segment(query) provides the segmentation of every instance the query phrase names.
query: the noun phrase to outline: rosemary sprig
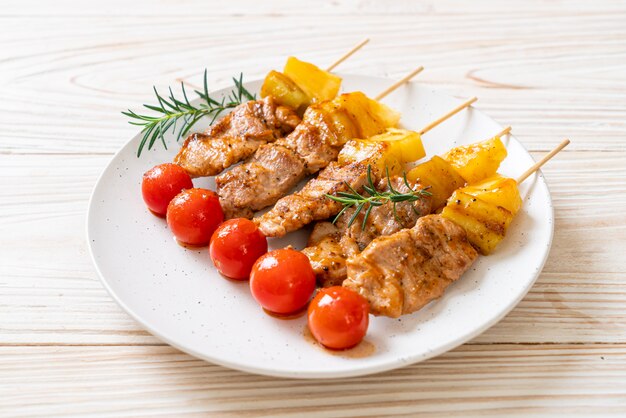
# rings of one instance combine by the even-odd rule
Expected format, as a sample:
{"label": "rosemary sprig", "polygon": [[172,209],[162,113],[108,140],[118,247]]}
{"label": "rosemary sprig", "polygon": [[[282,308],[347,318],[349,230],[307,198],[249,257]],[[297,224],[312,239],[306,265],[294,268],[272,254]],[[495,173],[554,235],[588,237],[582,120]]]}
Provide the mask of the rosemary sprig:
{"label": "rosemary sprig", "polygon": [[406,173],[403,174],[403,181],[410,191],[405,193],[400,192],[394,189],[392,185],[388,169],[386,171],[388,190],[382,192],[377,190],[374,185],[371,172],[371,165],[368,165],[367,172],[367,184],[362,187],[369,196],[365,196],[357,191],[346,182],[345,184],[351,192],[338,192],[336,196],[327,194],[325,196],[342,204],[343,208],[333,220],[334,224],[351,206],[356,208],[348,223],[348,227],[352,226],[361,211],[365,208],[365,214],[361,226],[364,231],[368,219],[373,207],[381,206],[389,202],[393,203],[393,211],[395,219],[398,220],[396,209],[396,204],[400,202],[413,202],[419,200],[425,196],[430,196],[429,187],[421,189],[415,190],[411,187],[406,177]]}
{"label": "rosemary sprig", "polygon": [[[157,139],[160,139],[163,146],[167,149],[164,134],[171,128],[176,135],[176,142],[188,134],[190,130],[202,117],[207,116],[211,117],[210,125],[214,123],[217,118],[224,110],[235,107],[249,100],[257,98],[243,86],[243,77],[242,73],[238,78],[233,78],[234,86],[227,98],[216,100],[210,97],[208,89],[207,71],[205,68],[203,91],[193,90],[204,101],[194,106],[188,99],[184,83],[181,82],[181,86],[183,98],[176,98],[169,87],[169,96],[165,97],[153,87],[159,105],[152,105],[144,104],[143,107],[158,113],[154,115],[139,114],[129,109],[121,113],[130,118],[129,124],[143,127],[142,132],[143,136],[138,148],[137,156],[139,157],[147,143],[148,149],[152,149]],[[176,134],[177,123],[180,127]]]}

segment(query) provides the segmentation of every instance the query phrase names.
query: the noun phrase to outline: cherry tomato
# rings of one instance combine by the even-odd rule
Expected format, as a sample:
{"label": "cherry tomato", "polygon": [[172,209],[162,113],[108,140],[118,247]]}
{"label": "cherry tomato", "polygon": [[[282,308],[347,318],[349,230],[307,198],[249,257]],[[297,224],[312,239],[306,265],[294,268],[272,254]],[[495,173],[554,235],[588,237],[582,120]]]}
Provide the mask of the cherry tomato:
{"label": "cherry tomato", "polygon": [[321,289],[308,306],[308,325],[311,332],[318,342],[328,348],[335,349],[345,349],[357,345],[363,338],[367,331],[369,319],[369,306],[365,298],[353,291],[340,286]]}
{"label": "cherry tomato", "polygon": [[210,243],[210,255],[213,262],[216,267],[223,275],[233,279],[242,280],[248,279],[253,265],[258,258],[267,252],[267,240],[254,222],[244,218],[238,218],[229,220],[220,225],[212,235]]}
{"label": "cherry tomato", "polygon": [[165,163],[154,167],[148,171],[143,175],[142,186],[142,193],[144,201],[150,210],[156,214],[162,216],[166,215],[168,205],[172,199],[184,189],[188,189],[193,188],[193,183],[188,173],[181,167],[175,164],[169,163]]}
{"label": "cherry tomato", "polygon": [[177,239],[182,243],[194,245],[204,245],[208,244],[213,233],[219,225],[224,219],[224,215],[220,205],[218,196],[210,190],[198,188],[184,190],[174,197],[168,205],[167,214],[167,224]]}
{"label": "cherry tomato", "polygon": [[279,249],[267,253],[259,258],[254,265],[250,277],[250,287],[253,296],[262,307],[271,312],[281,314],[288,314],[293,313],[301,309],[306,305],[315,289],[315,275],[308,259],[303,253],[292,249]]}

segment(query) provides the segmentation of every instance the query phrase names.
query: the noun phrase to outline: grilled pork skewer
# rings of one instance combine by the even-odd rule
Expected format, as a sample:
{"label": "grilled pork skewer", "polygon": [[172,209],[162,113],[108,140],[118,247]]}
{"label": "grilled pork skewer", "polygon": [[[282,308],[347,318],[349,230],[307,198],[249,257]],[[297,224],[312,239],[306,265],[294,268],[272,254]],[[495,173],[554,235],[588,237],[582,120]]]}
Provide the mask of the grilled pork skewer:
{"label": "grilled pork skewer", "polygon": [[[216,177],[217,192],[226,218],[242,217],[251,218],[254,212],[271,205],[284,196],[300,181],[308,175],[315,174],[336,159],[343,145],[352,138],[369,137],[397,124],[400,115],[386,106],[366,97],[362,92],[339,95],[336,99],[311,105],[305,112],[302,123],[290,134],[286,137],[259,147],[251,159]],[[405,81],[419,72],[420,68],[404,78]]]}
{"label": "grilled pork skewer", "polygon": [[[487,159],[495,163],[485,176],[496,171],[500,162],[506,155],[504,145],[495,140],[510,132],[511,127],[507,127],[489,140],[469,146],[470,152],[464,146],[453,148],[446,156],[449,161],[436,157],[416,167],[410,174],[411,179],[406,181],[413,191],[427,187],[432,196],[424,197],[414,202],[396,202],[396,216],[394,216],[392,204],[388,202],[380,206],[373,207],[363,229],[364,213],[360,213],[351,226],[347,225],[355,212],[355,207],[348,208],[335,223],[323,222],[316,224],[311,234],[306,248],[301,251],[308,256],[319,284],[323,287],[340,285],[347,276],[346,259],[359,253],[372,241],[379,236],[390,235],[402,229],[414,227],[418,218],[440,208],[455,190],[467,183],[450,163],[464,162],[459,168],[476,165],[476,160]],[[401,176],[390,177],[392,188],[402,194],[410,191]],[[384,192],[389,190],[387,182],[381,180],[377,190]],[[432,175],[423,175],[429,171]]]}
{"label": "grilled pork skewer", "polygon": [[[192,177],[211,176],[217,175],[227,168],[251,156],[261,145],[272,142],[292,132],[301,121],[296,109],[286,105],[271,95],[259,100],[253,100],[240,105],[203,133],[192,133],[187,138],[173,161],[184,168]],[[367,43],[369,39],[365,39],[325,70],[329,72]],[[301,63],[315,68],[311,64]],[[324,74],[318,68],[317,72]]]}
{"label": "grilled pork skewer", "polygon": [[[516,181],[500,177],[493,188],[471,186],[460,189],[476,194],[466,203],[452,195],[441,215],[430,215],[420,218],[414,228],[402,230],[392,235],[377,238],[368,245],[364,251],[348,259],[347,264],[348,277],[342,285],[357,292],[368,300],[372,314],[396,317],[416,311],[443,294],[449,285],[458,280],[477,258],[479,253],[474,247],[487,254],[486,248],[492,250],[492,246],[484,247],[495,239],[497,245],[504,236],[508,224],[515,214],[496,204],[501,203],[510,208],[511,194],[504,189],[513,191],[517,201],[521,204],[517,184],[524,180],[568,144],[570,140],[566,140],[533,166]],[[500,223],[500,219],[490,219],[484,215],[497,211],[507,215],[507,221],[500,226],[500,235],[487,238],[493,223]],[[464,204],[465,212],[454,207]],[[449,208],[454,208],[454,214],[445,213]],[[475,233],[482,227],[485,234]],[[489,179],[483,185],[496,181]]]}
{"label": "grilled pork skewer", "polygon": [[[326,219],[340,212],[342,205],[338,202],[327,198],[326,195],[335,195],[341,192],[347,192],[351,188],[358,191],[362,189],[367,174],[368,166],[375,167],[373,173],[377,182],[385,173],[385,166],[389,157],[383,143],[366,143],[358,140],[354,140],[347,143],[341,152],[339,160],[332,163],[320,173],[318,177],[308,182],[303,189],[279,200],[272,209],[255,220],[262,232],[268,237],[281,237],[287,233],[298,229],[314,221]],[[417,135],[418,139],[425,133],[475,102],[477,98],[472,98],[421,130]],[[342,161],[342,155],[357,154],[358,158],[347,159],[348,162]],[[425,156],[421,154],[419,158]]]}

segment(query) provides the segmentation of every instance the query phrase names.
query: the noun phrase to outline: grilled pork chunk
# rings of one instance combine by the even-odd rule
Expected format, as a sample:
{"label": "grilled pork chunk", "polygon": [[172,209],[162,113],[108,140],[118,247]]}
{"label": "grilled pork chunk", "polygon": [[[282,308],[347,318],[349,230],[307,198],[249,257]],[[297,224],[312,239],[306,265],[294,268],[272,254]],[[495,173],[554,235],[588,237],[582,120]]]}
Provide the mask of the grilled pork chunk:
{"label": "grilled pork chunk", "polygon": [[[391,203],[372,208],[364,229],[362,227],[365,212],[361,211],[352,225],[348,227],[349,221],[355,212],[355,208],[347,209],[334,225],[329,222],[321,222],[315,225],[307,246],[303,251],[309,258],[314,269],[319,284],[324,287],[340,285],[347,276],[346,265],[346,259],[363,251],[375,238],[392,234],[405,228],[412,228],[419,218],[431,212],[431,199],[427,195],[414,202],[397,202],[395,214]],[[406,194],[409,190],[401,176],[395,176],[390,178],[393,189]],[[388,185],[386,180],[381,180],[377,186],[378,191],[388,191]],[[415,191],[423,187],[419,184],[410,184]]]}
{"label": "grilled pork chunk", "polygon": [[378,238],[371,242],[363,252],[348,259],[347,264],[348,278],[343,282],[344,286],[357,292],[368,299],[372,314],[396,317],[417,311],[431,301],[441,296],[449,285],[460,278],[479,255],[469,243],[465,232],[462,227],[438,215],[429,215],[419,219],[413,228],[402,230],[392,235]]}
{"label": "grilled pork chunk", "polygon": [[[250,160],[216,177],[216,183],[221,205],[227,218],[241,217],[252,218],[254,212],[271,205],[293,188],[311,172],[311,167],[319,168],[319,160],[330,161],[338,155],[339,149],[330,145],[327,141],[323,140],[319,128],[308,123],[305,115],[305,122],[301,123],[292,133],[285,138],[259,148]],[[309,167],[307,159],[314,163]]]}
{"label": "grilled pork chunk", "polygon": [[254,212],[274,203],[277,191],[292,189],[304,176],[305,163],[288,148],[273,143],[261,146],[250,160],[216,177],[216,182],[220,199],[220,203],[224,212],[226,219],[241,217],[252,218]]}
{"label": "grilled pork chunk", "polygon": [[336,225],[330,222],[319,222],[315,226],[310,236],[306,248],[301,251],[309,258],[319,284],[324,287],[337,286],[341,285],[347,275],[345,254],[341,242],[342,230]]}
{"label": "grilled pork chunk", "polygon": [[217,175],[230,166],[251,156],[259,146],[276,140],[293,131],[301,120],[293,109],[285,106],[278,106],[272,97],[268,96],[261,100],[250,101],[238,106],[230,113],[213,125],[204,133],[194,133],[189,135],[174,160],[175,163],[181,166],[193,177],[210,176]]}
{"label": "grilled pork chunk", "polygon": [[280,237],[291,231],[296,230],[316,220],[326,219],[338,213],[342,207],[341,203],[329,199],[325,194],[334,195],[338,192],[345,192],[349,191],[348,184],[355,189],[361,189],[366,182],[367,166],[357,162],[342,166],[339,162],[333,162],[327,167],[321,171],[317,178],[310,180],[303,189],[279,200],[271,210],[255,220],[262,232],[268,237]]}

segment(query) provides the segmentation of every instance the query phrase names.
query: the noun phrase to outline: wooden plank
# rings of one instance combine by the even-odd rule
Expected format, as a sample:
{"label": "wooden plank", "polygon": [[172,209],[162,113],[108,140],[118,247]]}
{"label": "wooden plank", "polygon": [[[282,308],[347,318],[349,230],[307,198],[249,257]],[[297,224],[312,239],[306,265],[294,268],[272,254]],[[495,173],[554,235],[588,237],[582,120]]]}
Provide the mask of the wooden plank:
{"label": "wooden plank", "polygon": [[[3,296],[0,302],[0,344],[159,344],[158,340],[146,333],[117,307],[100,285],[88,256],[84,234],[85,214],[88,198],[96,178],[108,160],[109,156],[49,155],[0,155],[0,201],[7,202],[0,207],[0,290]],[[475,341],[481,343],[596,342],[626,342],[626,297],[625,258],[626,227],[622,218],[622,208],[626,206],[626,152],[566,152],[547,164],[544,171],[552,191],[556,216],[556,228],[552,252],[540,278],[527,297],[506,318]]]}
{"label": "wooden plank", "polygon": [[0,415],[12,417],[90,415],[102,417],[207,416],[231,417],[248,416],[296,417],[399,416],[422,414],[432,417],[502,416],[519,417],[532,416],[620,416],[626,408],[626,345],[529,345],[463,346],[438,358],[391,372],[360,378],[314,381],[281,379],[251,375],[226,369],[198,360],[169,347],[0,347]]}
{"label": "wooden plank", "polygon": [[[336,13],[317,19],[313,26],[309,14],[285,18],[271,14],[256,17],[236,16],[225,20],[208,12],[198,13],[165,3],[192,16],[153,15],[150,7],[133,6],[140,17],[113,7],[99,7],[100,13],[113,13],[112,18],[86,17],[80,8],[37,7],[47,18],[25,16],[17,20],[4,4],[0,44],[0,153],[112,153],[137,132],[119,112],[153,102],[151,88],[153,84],[162,89],[183,79],[197,85],[204,68],[209,70],[211,86],[228,86],[230,77],[242,71],[248,79],[260,78],[271,68],[280,67],[289,53],[322,64],[330,62],[367,34],[373,42],[338,69],[343,72],[397,77],[420,63],[427,67],[419,81],[461,96],[479,96],[479,107],[504,124],[512,124],[517,135],[531,150],[546,150],[551,142],[567,135],[573,139],[572,150],[626,150],[624,131],[626,127],[626,67],[623,40],[626,36],[625,14],[621,2],[611,8],[581,15],[580,10],[593,5],[561,10],[558,2],[548,7],[549,13],[532,12],[530,5],[526,12],[502,11],[494,25],[494,14],[485,12],[484,2],[480,13],[461,13],[475,7],[473,2],[456,10],[430,4],[432,11],[423,15],[364,16],[349,20]],[[373,2],[354,2],[368,10],[380,10]],[[53,16],[56,10],[78,14],[74,17]],[[329,8],[343,7],[329,1]],[[37,36],[30,32],[37,27]]]}
{"label": "wooden plank", "polygon": [[75,7],[75,2],[68,0],[57,1],[52,5],[32,1],[4,0],[0,16],[41,17],[60,16],[66,17],[77,16],[117,17],[122,16],[142,17],[159,16],[194,17],[204,13],[219,16],[263,15],[268,14],[276,16],[301,16],[346,14],[352,16],[356,14],[362,16],[373,15],[436,14],[440,13],[449,15],[464,14],[485,15],[511,13],[526,13],[559,14],[567,13],[581,15],[603,11],[622,12],[626,10],[624,3],[619,1],[604,1],[601,8],[597,4],[582,0],[568,1],[561,0],[557,1],[533,0],[504,3],[485,0],[475,0],[470,3],[462,0],[430,0],[417,2],[409,0],[397,0],[387,3],[377,2],[369,0],[346,0],[342,1],[320,0],[311,5],[285,0],[258,2],[254,0],[242,0],[235,2],[212,4],[201,2],[186,2],[184,8],[179,4],[163,0],[157,1],[143,0],[128,2],[121,0],[93,2],[87,7]]}

